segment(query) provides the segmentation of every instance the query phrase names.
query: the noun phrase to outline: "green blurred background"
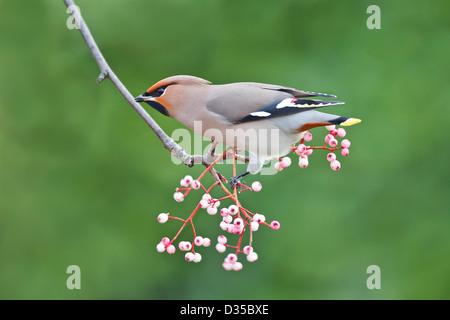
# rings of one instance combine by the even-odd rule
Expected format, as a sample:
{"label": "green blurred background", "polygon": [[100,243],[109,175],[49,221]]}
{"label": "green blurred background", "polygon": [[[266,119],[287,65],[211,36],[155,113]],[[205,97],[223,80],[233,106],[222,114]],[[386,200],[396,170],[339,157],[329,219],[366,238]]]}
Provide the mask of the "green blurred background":
{"label": "green blurred background", "polygon": [[[198,75],[217,84],[241,81],[258,81],[335,94],[347,104],[327,111],[363,119],[362,123],[347,130],[352,147],[339,172],[331,171],[323,153],[314,153],[306,170],[294,166],[274,176],[251,176],[245,182],[261,181],[264,189],[259,193],[243,193],[240,199],[248,208],[281,222],[280,231],[263,228],[255,234],[254,246],[260,257],[256,263],[245,262],[242,272],[227,272],[220,267],[224,257],[212,248],[200,248],[204,260],[198,264],[184,262],[181,252],[171,255],[156,253],[155,246],[163,236],[174,236],[180,224],[176,220],[160,226],[155,219],[160,211],[186,217],[195,205],[200,193],[179,204],[172,200],[174,189],[185,174],[198,175],[203,169],[174,165],[158,139],[109,82],[95,83],[99,70],[78,30],[66,29],[67,12],[62,0],[14,1],[0,0],[0,298],[11,299],[450,299],[450,224],[448,204],[450,181],[448,137],[449,111],[449,1],[427,1],[414,5],[409,1],[293,1],[182,0],[76,1],[110,66],[135,96],[157,81],[174,74]],[[199,216],[197,232],[214,240],[222,231],[218,229],[219,217]],[[75,264],[81,267],[81,290],[66,289],[66,267]],[[366,8],[373,3],[381,7],[381,30],[368,30]],[[367,266],[378,265],[381,269],[381,290],[367,290]],[[169,134],[180,125],[152,110],[148,111]],[[323,127],[312,130],[318,145],[325,134]],[[189,240],[192,234],[187,230],[180,238]],[[231,169],[219,167],[228,176]]]}

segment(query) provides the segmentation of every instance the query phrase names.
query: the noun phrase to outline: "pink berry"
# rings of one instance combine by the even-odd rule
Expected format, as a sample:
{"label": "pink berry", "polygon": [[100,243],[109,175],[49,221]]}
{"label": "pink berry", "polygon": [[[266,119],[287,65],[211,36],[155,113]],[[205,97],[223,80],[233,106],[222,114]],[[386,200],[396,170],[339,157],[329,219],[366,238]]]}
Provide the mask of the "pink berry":
{"label": "pink berry", "polygon": [[253,248],[250,246],[245,246],[243,249],[244,254],[248,255],[249,253],[253,252]]}
{"label": "pink berry", "polygon": [[345,148],[344,147],[341,151],[341,154],[344,156],[348,156],[349,154],[349,149]]}
{"label": "pink berry", "polygon": [[234,234],[238,234],[242,233],[242,230],[244,230],[239,227],[234,225],[229,225],[232,226],[232,231],[230,231]]}
{"label": "pink berry", "polygon": [[242,270],[243,266],[242,263],[238,262],[234,262],[236,263],[232,264],[232,267],[234,271],[238,271]]}
{"label": "pink berry", "polygon": [[276,162],[274,165],[274,169],[279,172],[280,171],[284,170],[283,169],[281,166],[281,162]]}
{"label": "pink berry", "polygon": [[227,261],[224,261],[222,265],[225,270],[229,271],[233,269],[233,264]]}
{"label": "pink berry", "polygon": [[166,253],[173,254],[174,254],[176,250],[175,246],[173,245],[169,245],[166,250],[168,252]]}
{"label": "pink berry", "polygon": [[159,214],[157,219],[159,223],[163,223],[167,222],[168,218],[169,215],[166,213],[162,213],[160,214]]}
{"label": "pink berry", "polygon": [[297,146],[296,153],[299,154],[304,153],[307,149],[306,145],[302,144],[300,144]]}
{"label": "pink berry", "polygon": [[278,230],[280,227],[280,223],[277,221],[272,221],[271,224],[271,228],[274,230]]}
{"label": "pink berry", "polygon": [[225,244],[227,243],[227,239],[226,236],[222,235],[220,235],[217,240],[219,241],[217,242],[221,244]]}
{"label": "pink berry", "polygon": [[165,251],[165,247],[163,243],[159,243],[156,247],[157,251],[161,253]]}
{"label": "pink berry", "polygon": [[338,141],[337,140],[333,138],[334,139],[329,140],[329,142],[328,142],[331,147],[336,147],[338,145]]}
{"label": "pink berry", "polygon": [[223,217],[225,217],[229,215],[228,209],[226,208],[222,208],[220,212],[220,215]]}
{"label": "pink berry", "polygon": [[304,141],[311,141],[312,139],[312,134],[308,132],[306,132],[303,137]]}
{"label": "pink berry", "polygon": [[210,239],[205,237],[204,239],[203,237],[203,246],[205,247],[209,247],[211,243],[211,240]]}
{"label": "pink berry", "polygon": [[184,188],[185,188],[189,187],[189,183],[184,179],[183,178],[180,182],[180,186]]}
{"label": "pink berry", "polygon": [[201,254],[199,253],[195,253],[193,258],[193,262],[196,263],[200,262],[202,258]]}
{"label": "pink berry", "polygon": [[207,209],[207,213],[210,215],[215,215],[217,213],[218,209],[214,206],[209,206]]}
{"label": "pink berry", "polygon": [[237,255],[232,253],[228,254],[226,259],[230,262],[233,263],[237,261]]}
{"label": "pink berry", "polygon": [[201,200],[199,204],[201,208],[205,209],[209,207],[209,202],[206,200]]}
{"label": "pink berry", "polygon": [[240,218],[236,218],[234,221],[234,225],[238,227],[244,226],[243,225],[244,223],[242,219]]}
{"label": "pink berry", "polygon": [[228,216],[223,217],[223,221],[227,223],[231,223],[233,219],[234,218],[230,215],[226,215]]}
{"label": "pink berry", "polygon": [[331,152],[327,154],[327,160],[330,162],[334,161],[335,159],[336,161],[336,154]]}
{"label": "pink berry", "polygon": [[305,168],[307,167],[309,163],[308,158],[300,158],[299,161],[299,165],[301,168]]}
{"label": "pink berry", "polygon": [[220,221],[220,225],[219,223],[221,229],[224,231],[226,231],[228,227],[228,223],[224,221],[222,221],[221,223]]}
{"label": "pink berry", "polygon": [[349,148],[351,144],[349,140],[348,139],[344,139],[343,141],[342,139],[341,146],[344,148]]}
{"label": "pink berry", "polygon": [[253,221],[250,223],[250,227],[252,231],[257,231],[259,228],[259,223],[255,221]]}
{"label": "pink berry", "polygon": [[164,237],[165,238],[162,238],[161,242],[166,248],[170,243],[170,239],[168,237]]}
{"label": "pink berry", "polygon": [[191,177],[193,176],[187,175],[184,177],[184,179],[188,185],[190,185],[194,179]]}
{"label": "pink berry", "polygon": [[184,241],[180,241],[178,245],[179,249],[182,251],[186,251],[185,247],[186,243],[185,245],[186,242]]}
{"label": "pink berry", "polygon": [[265,218],[266,219],[264,215],[256,213],[255,215],[254,213],[253,220],[254,221],[255,221],[259,223],[265,222]]}
{"label": "pink berry", "polygon": [[201,246],[203,243],[203,237],[199,236],[197,236],[194,240],[194,244],[197,246]]}
{"label": "pink berry", "polygon": [[175,192],[173,196],[175,200],[175,201],[180,202],[182,202],[184,199],[184,195],[180,192]]}
{"label": "pink berry", "polygon": [[222,253],[226,251],[226,246],[223,244],[219,243],[215,245],[217,246],[215,247],[218,252]]}
{"label": "pink berry", "polygon": [[331,132],[329,133],[335,137],[338,135],[338,131],[335,129],[334,129],[330,131]]}
{"label": "pink berry", "polygon": [[253,191],[258,192],[262,189],[262,185],[259,181],[255,181],[253,182],[251,187]]}
{"label": "pink berry", "polygon": [[330,166],[332,170],[337,171],[340,169],[341,165],[339,161],[338,160],[334,160],[334,161],[330,163]]}
{"label": "pink berry", "polygon": [[280,166],[284,169],[290,166],[291,164],[291,159],[288,157],[284,157],[280,163]]}
{"label": "pink berry", "polygon": [[307,149],[304,153],[304,155],[308,156],[312,154],[313,153],[313,149]]}
{"label": "pink berry", "polygon": [[328,131],[330,131],[336,128],[336,126],[334,125],[329,125],[325,127]]}
{"label": "pink berry", "polygon": [[202,196],[202,200],[208,201],[209,202],[212,198],[210,194],[206,193]]}
{"label": "pink berry", "polygon": [[249,262],[253,262],[257,260],[258,258],[258,254],[256,252],[252,252],[247,255],[247,259]]}
{"label": "pink berry", "polygon": [[237,214],[239,210],[237,206],[235,205],[231,205],[228,207],[228,211],[230,215],[235,215]]}
{"label": "pink berry", "polygon": [[329,143],[330,140],[334,139],[334,136],[330,134],[326,135],[324,140],[325,140],[326,143]]}
{"label": "pink berry", "polygon": [[185,260],[189,262],[192,261],[193,261],[194,257],[194,254],[191,252],[187,252],[185,255]]}
{"label": "pink berry", "polygon": [[339,128],[338,130],[337,128],[337,133],[339,137],[344,137],[346,134],[346,132],[344,128]]}
{"label": "pink berry", "polygon": [[201,183],[197,180],[193,180],[191,184],[191,185],[194,190],[198,190],[201,186]]}

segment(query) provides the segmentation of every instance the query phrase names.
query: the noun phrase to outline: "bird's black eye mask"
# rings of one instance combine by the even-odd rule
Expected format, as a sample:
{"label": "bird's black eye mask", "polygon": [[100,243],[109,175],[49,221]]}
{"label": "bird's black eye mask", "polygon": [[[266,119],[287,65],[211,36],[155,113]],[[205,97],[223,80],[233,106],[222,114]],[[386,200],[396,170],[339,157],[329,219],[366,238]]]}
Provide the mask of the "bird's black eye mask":
{"label": "bird's black eye mask", "polygon": [[[151,92],[144,92],[141,96],[148,97],[160,97],[164,95],[167,87],[176,83],[172,83],[170,84],[164,85],[159,87]],[[148,104],[153,108],[162,114],[166,116],[170,116],[166,108],[161,104],[156,101],[144,101]]]}

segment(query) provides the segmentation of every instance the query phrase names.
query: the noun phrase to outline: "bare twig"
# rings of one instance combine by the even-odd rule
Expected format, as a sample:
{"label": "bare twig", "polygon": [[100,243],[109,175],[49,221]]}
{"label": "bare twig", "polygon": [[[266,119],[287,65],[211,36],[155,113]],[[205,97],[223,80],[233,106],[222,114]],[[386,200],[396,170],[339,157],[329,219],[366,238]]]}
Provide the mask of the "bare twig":
{"label": "bare twig", "polygon": [[[189,155],[171,138],[166,134],[141,105],[134,101],[134,98],[131,94],[115,74],[108,64],[96,43],[80,12],[76,12],[74,0],[63,0],[66,5],[71,11],[71,13],[81,33],[100,69],[100,74],[96,82],[100,82],[108,77],[113,84],[126,100],[142,118],[153,131],[161,141],[166,149],[173,155],[179,159],[185,164],[191,167],[195,164],[209,165],[215,160],[217,156]],[[213,174],[213,175],[217,180],[217,175]]]}

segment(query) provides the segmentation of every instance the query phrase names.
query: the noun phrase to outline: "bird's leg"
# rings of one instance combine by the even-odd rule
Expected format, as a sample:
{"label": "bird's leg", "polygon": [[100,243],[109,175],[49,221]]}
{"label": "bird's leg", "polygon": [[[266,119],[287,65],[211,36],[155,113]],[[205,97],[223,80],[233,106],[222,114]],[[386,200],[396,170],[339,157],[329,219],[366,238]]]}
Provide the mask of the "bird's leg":
{"label": "bird's leg", "polygon": [[231,188],[231,189],[235,189],[234,188],[241,178],[245,177],[247,175],[251,173],[248,171],[247,171],[243,173],[234,177],[231,177],[229,181]]}
{"label": "bird's leg", "polygon": [[237,156],[234,152],[233,157],[234,163],[233,167],[233,171],[234,177],[230,178],[229,182],[232,189],[236,186],[240,179],[248,175],[249,174],[254,174],[258,173],[261,169],[263,165],[263,163],[256,153],[249,152],[248,161],[245,161],[248,163],[247,170],[243,173],[239,175],[236,175],[236,169],[235,165],[236,157]]}

